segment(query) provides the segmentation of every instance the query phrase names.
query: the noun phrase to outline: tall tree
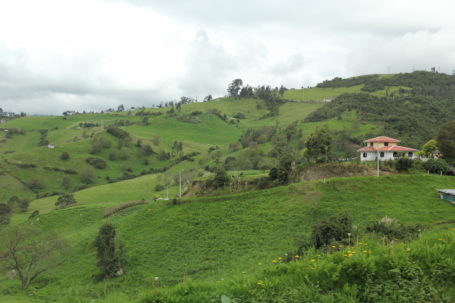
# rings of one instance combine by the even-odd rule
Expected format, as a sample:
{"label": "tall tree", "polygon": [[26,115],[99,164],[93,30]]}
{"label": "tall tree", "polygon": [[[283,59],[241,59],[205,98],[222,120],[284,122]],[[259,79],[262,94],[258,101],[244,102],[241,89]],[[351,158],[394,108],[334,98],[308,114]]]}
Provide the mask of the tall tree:
{"label": "tall tree", "polygon": [[100,229],[97,237],[95,242],[95,246],[97,249],[97,258],[98,260],[97,265],[101,271],[103,278],[107,279],[112,277],[121,275],[123,271],[124,258],[123,253],[123,246],[117,247],[116,230],[114,226],[109,223],[105,223],[107,224],[102,225]]}
{"label": "tall tree", "polygon": [[328,159],[328,155],[331,149],[331,145],[332,139],[331,135],[328,129],[324,127],[325,128],[317,128],[315,132],[309,135],[309,136],[305,141],[305,152],[309,157],[318,161],[324,159],[327,163]]}
{"label": "tall tree", "polygon": [[233,97],[237,99],[239,95],[239,92],[243,84],[243,83],[242,79],[236,79],[232,81],[227,90],[229,94],[229,96]]}
{"label": "tall tree", "polygon": [[440,130],[437,139],[439,148],[442,153],[444,158],[451,159],[455,160],[455,120],[454,120],[443,125]]}
{"label": "tall tree", "polygon": [[45,237],[41,237],[36,229],[26,228],[14,228],[6,232],[2,232],[2,236],[0,240],[0,266],[7,270],[13,270],[19,278],[23,289],[27,289],[38,277],[44,273],[53,269],[63,263],[64,258],[67,246],[64,240],[56,234],[49,234]]}

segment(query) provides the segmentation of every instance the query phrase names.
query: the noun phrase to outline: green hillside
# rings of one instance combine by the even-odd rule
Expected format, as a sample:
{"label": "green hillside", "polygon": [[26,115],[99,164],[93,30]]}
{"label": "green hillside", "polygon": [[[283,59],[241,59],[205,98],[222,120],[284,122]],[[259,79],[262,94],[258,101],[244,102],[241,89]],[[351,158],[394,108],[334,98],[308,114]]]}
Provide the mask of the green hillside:
{"label": "green hillside", "polygon": [[[120,298],[138,299],[155,277],[160,277],[160,286],[170,286],[184,279],[203,280],[212,283],[222,278],[228,281],[237,277],[243,272],[260,274],[262,267],[257,264],[271,264],[271,260],[285,253],[296,249],[296,239],[309,234],[311,226],[320,219],[346,211],[351,215],[355,224],[362,229],[368,224],[386,216],[393,217],[406,224],[420,223],[430,227],[452,222],[455,210],[452,205],[439,199],[435,189],[455,187],[454,178],[425,175],[404,176],[341,178],[328,181],[316,181],[260,191],[216,197],[185,199],[183,204],[174,205],[169,201],[153,203],[128,209],[107,219],[102,218],[103,210],[115,201],[130,201],[138,198],[131,180],[113,184],[111,190],[93,188],[93,195],[89,190],[76,194],[77,199],[83,201],[79,206],[45,213],[47,199],[35,201],[32,208],[42,206],[43,214],[27,223],[44,232],[56,231],[70,240],[70,254],[63,265],[41,279],[53,281],[24,294],[16,287],[17,281],[2,280],[0,292],[5,300],[10,298],[8,294],[52,302],[66,302],[74,299],[82,301],[93,299],[109,302],[118,292]],[[93,276],[97,273],[95,254],[92,244],[98,229],[105,221],[114,223],[126,247],[128,264],[124,276],[105,283],[93,283]],[[103,195],[109,199],[104,203]],[[122,188],[129,188],[128,194]],[[123,191],[121,198],[115,199]]]}
{"label": "green hillside", "polygon": [[[312,88],[294,89],[243,86],[239,94],[204,102],[169,102],[156,108],[138,108],[122,112],[87,113],[61,116],[17,117],[0,124],[0,246],[0,302],[273,302],[329,302],[381,302],[377,297],[385,289],[400,286],[407,291],[398,299],[387,293],[389,302],[414,302],[403,298],[424,289],[430,295],[415,302],[452,302],[455,296],[447,281],[454,281],[448,270],[455,268],[450,258],[455,246],[453,234],[455,207],[439,198],[436,188],[455,188],[455,180],[448,170],[429,170],[421,160],[403,169],[395,162],[381,164],[381,177],[375,177],[376,163],[358,163],[356,150],[365,138],[381,135],[396,137],[406,144],[417,147],[435,136],[443,123],[453,119],[455,77],[436,73],[416,72],[411,74],[371,75],[325,81]],[[43,273],[24,291],[14,273],[4,268],[6,240],[15,229],[30,231],[29,242],[46,243],[48,237],[64,239],[64,262],[53,270]],[[95,243],[101,225],[112,222],[125,249],[124,274],[105,281],[100,280]],[[331,245],[316,251],[311,235],[315,223],[346,213],[352,220],[352,238],[336,241],[336,252]],[[378,232],[367,231],[380,220],[398,220],[401,229],[414,228],[412,237],[392,240]],[[354,237],[374,248],[374,253],[365,253],[357,246],[358,259],[345,259],[353,248]],[[308,138],[329,138],[330,144],[311,155]],[[65,207],[57,207],[56,201],[73,196],[76,202]],[[286,253],[299,256],[284,264]],[[404,273],[407,268],[414,270],[411,278]],[[318,260],[318,269],[311,265]]]}

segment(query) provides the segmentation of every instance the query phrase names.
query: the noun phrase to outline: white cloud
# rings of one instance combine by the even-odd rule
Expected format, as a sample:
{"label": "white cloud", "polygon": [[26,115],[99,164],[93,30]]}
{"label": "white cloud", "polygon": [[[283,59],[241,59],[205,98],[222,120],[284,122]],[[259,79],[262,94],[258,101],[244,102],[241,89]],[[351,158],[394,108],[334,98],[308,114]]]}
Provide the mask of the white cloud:
{"label": "white cloud", "polygon": [[455,67],[455,19],[450,15],[455,9],[455,3],[447,0],[434,1],[406,0],[363,1],[359,0],[322,2],[286,0],[255,1],[185,0],[128,0],[18,0],[12,1],[0,0],[0,107],[10,110],[34,113],[60,113],[67,109],[101,109],[123,104],[130,106],[146,105],[177,98],[183,95],[201,98],[207,94],[224,95],[226,87],[232,79],[239,77],[251,85],[267,84],[294,87],[313,85],[320,81],[337,76],[350,76],[367,73],[404,72],[436,66],[449,74]]}

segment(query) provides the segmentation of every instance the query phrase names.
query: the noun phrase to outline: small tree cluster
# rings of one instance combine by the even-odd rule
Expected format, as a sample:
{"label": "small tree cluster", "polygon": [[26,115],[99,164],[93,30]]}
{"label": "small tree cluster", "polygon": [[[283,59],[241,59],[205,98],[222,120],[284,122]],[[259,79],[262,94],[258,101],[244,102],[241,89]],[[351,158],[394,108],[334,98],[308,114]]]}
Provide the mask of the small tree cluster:
{"label": "small tree cluster", "polygon": [[320,248],[329,244],[334,241],[342,241],[350,237],[352,229],[352,221],[350,216],[346,214],[341,214],[341,215],[323,220],[317,223],[313,226],[311,238],[313,243],[316,248]]}
{"label": "small tree cluster", "polygon": [[73,194],[71,193],[67,193],[59,196],[55,205],[58,209],[65,208],[71,205],[76,203],[76,201]]}
{"label": "small tree cluster", "polygon": [[103,279],[108,279],[117,276],[121,275],[123,271],[124,261],[124,250],[123,245],[117,245],[116,229],[111,223],[107,223],[102,225],[100,229],[97,237],[95,241],[95,246],[97,250],[97,265],[101,272]]}

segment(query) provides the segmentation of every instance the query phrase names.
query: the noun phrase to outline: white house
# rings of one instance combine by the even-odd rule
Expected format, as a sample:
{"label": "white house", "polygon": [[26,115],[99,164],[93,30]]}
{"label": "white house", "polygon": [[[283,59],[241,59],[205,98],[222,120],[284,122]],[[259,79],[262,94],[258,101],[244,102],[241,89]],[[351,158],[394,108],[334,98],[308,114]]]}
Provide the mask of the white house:
{"label": "white house", "polygon": [[407,147],[399,146],[399,140],[384,136],[379,136],[381,137],[372,138],[364,141],[366,146],[362,148],[357,150],[360,154],[361,161],[375,161],[379,158],[380,161],[392,160],[397,159],[402,157],[406,157],[411,159],[418,158],[416,155],[417,149]]}
{"label": "white house", "polygon": [[53,144],[48,144],[48,148],[51,149],[55,149],[55,145]]}

